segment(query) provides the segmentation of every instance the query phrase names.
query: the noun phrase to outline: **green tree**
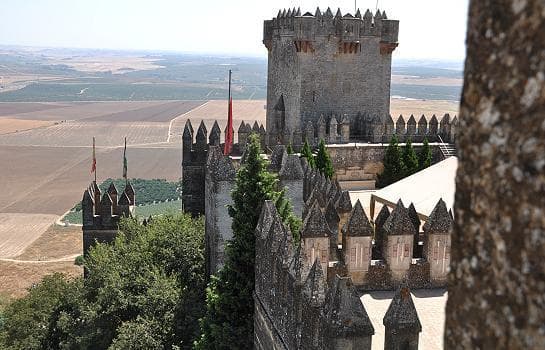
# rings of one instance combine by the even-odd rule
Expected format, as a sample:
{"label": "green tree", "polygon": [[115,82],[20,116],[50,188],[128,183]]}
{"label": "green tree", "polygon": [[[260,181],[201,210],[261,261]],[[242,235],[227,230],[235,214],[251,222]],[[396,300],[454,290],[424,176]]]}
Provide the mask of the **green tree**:
{"label": "green tree", "polygon": [[432,158],[432,154],[427,137],[424,139],[423,146],[418,154],[419,162],[419,169],[421,170],[426,168],[430,166],[431,164]]}
{"label": "green tree", "polygon": [[401,149],[400,149],[396,135],[393,135],[390,142],[389,146],[387,147],[383,162],[384,168],[383,172],[378,176],[378,186],[383,187],[387,186],[403,178],[406,172],[402,157]]}
{"label": "green tree", "polygon": [[258,138],[250,135],[246,160],[237,173],[235,187],[232,193],[233,204],[229,208],[229,213],[233,220],[232,225],[233,239],[227,243],[225,263],[222,269],[218,272],[217,276],[213,276],[207,290],[207,311],[205,316],[201,321],[202,336],[194,346],[198,349],[251,349],[253,345],[253,295],[255,280],[255,230],[264,200],[274,200],[279,209],[289,221],[291,206],[281,191],[277,191],[277,178],[267,171],[268,162],[262,157]]}
{"label": "green tree", "polygon": [[405,167],[405,172],[404,177],[409,176],[415,173],[419,170],[419,165],[418,158],[415,152],[410,138],[406,143],[403,149],[403,163]]}
{"label": "green tree", "polygon": [[318,151],[315,161],[316,167],[322,173],[328,178],[332,178],[334,174],[334,170],[332,162],[329,154],[325,146],[325,142],[322,140],[320,140]]}
{"label": "green tree", "polygon": [[304,144],[301,150],[301,157],[302,157],[306,158],[309,165],[310,166],[313,168],[315,168],[315,161],[314,156],[310,147],[306,139],[305,140]]}
{"label": "green tree", "polygon": [[120,224],[120,231],[113,244],[97,244],[83,261],[90,275],[84,280],[80,278],[71,280],[59,275],[47,277],[35,287],[30,289],[28,295],[7,306],[4,325],[0,331],[5,344],[0,344],[2,349],[151,349],[189,349],[200,333],[198,321],[204,314],[205,306],[204,235],[204,223],[202,219],[196,220],[185,214],[168,214],[154,219],[145,226],[138,224],[137,219],[123,219]]}
{"label": "green tree", "polygon": [[294,154],[294,152],[291,142],[290,142],[287,147],[287,154],[289,155]]}

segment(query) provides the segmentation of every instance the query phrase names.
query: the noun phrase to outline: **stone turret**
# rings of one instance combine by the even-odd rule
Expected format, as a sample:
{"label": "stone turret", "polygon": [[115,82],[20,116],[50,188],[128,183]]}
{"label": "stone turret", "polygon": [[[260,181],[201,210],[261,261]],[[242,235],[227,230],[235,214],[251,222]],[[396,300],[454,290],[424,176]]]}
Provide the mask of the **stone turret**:
{"label": "stone turret", "polygon": [[310,210],[302,226],[301,235],[302,245],[304,249],[305,253],[309,260],[309,265],[317,259],[319,260],[324,274],[327,278],[327,273],[328,269],[330,252],[330,238],[333,234],[329,227],[325,218],[317,203],[315,203]]}
{"label": "stone turret", "polygon": [[384,350],[396,350],[400,349],[417,350],[419,341],[419,334],[422,330],[422,326],[412,299],[410,291],[406,284],[402,284],[397,290],[391,303],[384,317],[383,322],[385,329],[385,341]]}
{"label": "stone turret", "polygon": [[135,196],[134,189],[128,180],[122,195],[118,196],[118,191],[112,182],[103,195],[94,181],[84,192],[82,201],[83,241],[83,252],[86,256],[90,248],[97,243],[108,243],[113,241],[117,234],[119,221],[121,217],[130,217],[134,214],[135,200]]}
{"label": "stone turret", "polygon": [[445,202],[441,198],[433,210],[424,226],[424,233],[425,237],[424,248],[424,256],[430,264],[430,276],[432,283],[437,284],[445,283],[449,269],[450,263],[451,235],[453,228],[453,220],[447,209]]}
{"label": "stone turret", "polygon": [[219,146],[220,144],[221,134],[221,130],[219,126],[217,121],[215,121],[211,130],[209,138],[209,144],[215,146]]}
{"label": "stone turret", "polygon": [[383,255],[391,270],[393,279],[399,282],[405,278],[411,264],[413,255],[413,242],[416,230],[410,218],[408,211],[400,199],[396,206],[384,224],[382,228],[384,232]]}
{"label": "stone turret", "polygon": [[344,253],[344,261],[350,276],[355,284],[362,284],[369,267],[371,260],[372,241],[374,233],[373,229],[367,217],[359,200],[358,199],[346,223],[343,228],[343,240],[342,244]]}
{"label": "stone turret", "polygon": [[[318,8],[314,14],[306,11],[301,17],[298,10],[282,11],[272,19],[264,22],[264,31],[263,42],[268,51],[267,129],[283,135],[283,129],[293,130],[302,129],[309,142],[313,142],[314,137],[310,138],[307,131],[307,122],[312,122],[316,127],[318,138],[325,139],[328,134],[331,140],[347,142],[343,125],[340,134],[336,131],[325,134],[326,119],[334,121],[334,115],[346,115],[351,124],[359,112],[377,115],[381,118],[389,114],[391,70],[391,56],[398,44],[399,21],[386,19],[381,11],[375,18],[368,12],[361,19],[361,10],[354,14],[342,14],[340,10],[332,11],[328,8],[323,14]],[[342,123],[337,119],[337,126]]]}
{"label": "stone turret", "polygon": [[224,262],[224,253],[225,243],[232,238],[232,230],[231,228],[232,220],[228,213],[227,205],[232,204],[231,193],[233,189],[235,177],[235,169],[231,159],[223,154],[219,146],[209,146],[208,155],[206,165],[205,190],[205,197],[206,201],[205,210],[205,239],[206,267],[208,274],[215,274]]}
{"label": "stone turret", "polygon": [[327,341],[328,349],[355,349],[370,350],[374,332],[374,328],[350,278],[336,276],[335,280],[327,298],[327,306],[325,312],[325,321],[327,325],[327,332],[325,338]]}

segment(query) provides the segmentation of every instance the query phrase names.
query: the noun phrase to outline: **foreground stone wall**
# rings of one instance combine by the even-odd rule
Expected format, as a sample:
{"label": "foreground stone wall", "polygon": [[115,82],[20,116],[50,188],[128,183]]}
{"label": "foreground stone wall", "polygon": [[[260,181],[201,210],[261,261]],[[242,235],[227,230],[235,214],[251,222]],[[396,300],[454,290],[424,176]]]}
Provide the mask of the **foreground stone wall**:
{"label": "foreground stone wall", "polygon": [[468,49],[460,120],[462,132],[459,139],[460,152],[455,206],[456,222],[455,232],[452,236],[452,260],[446,318],[445,349],[545,349],[545,214],[545,88],[545,2],[540,0],[471,0],[467,43]]}

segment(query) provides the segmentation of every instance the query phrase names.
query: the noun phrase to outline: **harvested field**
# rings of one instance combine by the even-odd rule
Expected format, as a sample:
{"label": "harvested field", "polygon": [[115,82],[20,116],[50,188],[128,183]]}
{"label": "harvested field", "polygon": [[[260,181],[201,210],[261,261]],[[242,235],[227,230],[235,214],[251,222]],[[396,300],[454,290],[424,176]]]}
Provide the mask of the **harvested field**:
{"label": "harvested field", "polygon": [[55,215],[8,213],[0,213],[0,258],[12,258],[22,253],[24,249],[37,239],[50,226],[59,218]]}
{"label": "harvested field", "polygon": [[125,136],[129,145],[134,144],[140,144],[166,142],[168,135],[169,123],[139,122],[126,122],[122,123],[73,121],[59,124],[47,127],[3,135],[0,135],[0,145],[39,146],[71,147],[78,146],[82,147],[92,145],[92,136],[96,137],[97,146],[121,146]]}
{"label": "harvested field", "polygon": [[[248,123],[256,120],[260,123],[264,123],[265,119],[266,111],[265,107],[266,101],[262,100],[233,100],[233,113],[234,121],[239,122],[243,120]],[[214,100],[206,103],[203,107],[190,112],[183,116],[185,119],[191,119],[193,123],[198,125],[201,119],[214,121],[215,120],[222,121],[227,119],[227,101],[218,100]]]}
{"label": "harvested field", "polygon": [[85,119],[85,122],[103,121],[114,122],[133,122],[137,121],[158,122],[169,122],[173,119],[190,111],[206,102],[203,101],[175,101],[162,104],[151,106],[141,108],[129,111],[125,111],[104,115],[97,117]]}
{"label": "harvested field", "polygon": [[424,114],[429,119],[434,114],[440,119],[444,114],[449,113],[452,117],[459,114],[459,103],[451,101],[429,100],[420,100],[392,99],[391,104],[390,113],[394,119],[394,123],[400,114],[402,114],[406,121],[412,113],[418,121],[419,117]]}
{"label": "harvested field", "polygon": [[42,280],[46,276],[57,272],[66,274],[70,276],[77,277],[82,276],[84,268],[74,265],[74,258],[67,261],[53,262],[39,262],[33,263],[6,261],[0,261],[0,294],[5,295],[10,298],[16,298],[24,296],[27,292],[28,288]]}
{"label": "harvested field", "polygon": [[[118,101],[114,102],[76,102],[56,103],[57,107],[45,110],[31,111],[5,114],[11,118],[18,119],[45,120],[51,120],[55,121],[64,120],[77,120],[98,117],[115,113],[137,110],[143,108],[164,104],[169,101]],[[22,108],[18,105],[24,105],[27,103],[9,103],[8,102],[0,104],[9,108]]]}
{"label": "harvested field", "polygon": [[0,103],[0,116],[8,116],[23,113],[27,113],[36,112],[59,108],[66,106],[66,104],[52,103]]}
{"label": "harvested field", "polygon": [[49,126],[53,125],[54,123],[53,121],[31,120],[25,120],[6,118],[0,117],[0,135],[3,134],[13,133],[32,129],[40,127]]}
{"label": "harvested field", "polygon": [[[10,167],[0,167],[0,175],[5,186],[0,194],[0,212],[9,213],[38,213],[62,215],[81,199],[83,191],[88,185],[91,180],[90,168],[92,151],[90,147],[83,148],[77,147],[37,147],[15,146],[0,146],[0,158]],[[129,147],[127,151],[128,165],[128,175],[132,178],[162,178],[172,181],[178,180],[181,172],[181,148],[147,148]],[[117,148],[97,148],[97,163],[98,179],[116,178],[121,176],[123,147]]]}
{"label": "harvested field", "polygon": [[23,251],[16,259],[26,261],[33,260],[42,261],[60,259],[69,256],[82,254],[82,228],[77,226],[70,226],[66,227],[53,224],[46,231]]}

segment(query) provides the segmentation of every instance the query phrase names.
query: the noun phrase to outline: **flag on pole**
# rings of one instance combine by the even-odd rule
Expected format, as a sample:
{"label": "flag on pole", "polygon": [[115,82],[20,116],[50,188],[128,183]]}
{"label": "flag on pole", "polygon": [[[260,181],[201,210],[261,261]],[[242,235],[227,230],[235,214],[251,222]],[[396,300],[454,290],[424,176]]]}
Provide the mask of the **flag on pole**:
{"label": "flag on pole", "polygon": [[95,173],[95,177],[96,175],[96,160],[95,143],[95,137],[93,137],[93,149],[92,162],[91,173]]}
{"label": "flag on pole", "polygon": [[126,136],[125,139],[124,149],[123,158],[123,179],[124,177],[127,181],[127,166],[126,149]]}
{"label": "flag on pole", "polygon": [[229,80],[228,113],[227,128],[226,132],[224,150],[224,155],[228,155],[230,154],[232,150],[233,140],[233,122],[232,107],[231,84],[231,70],[229,70]]}

